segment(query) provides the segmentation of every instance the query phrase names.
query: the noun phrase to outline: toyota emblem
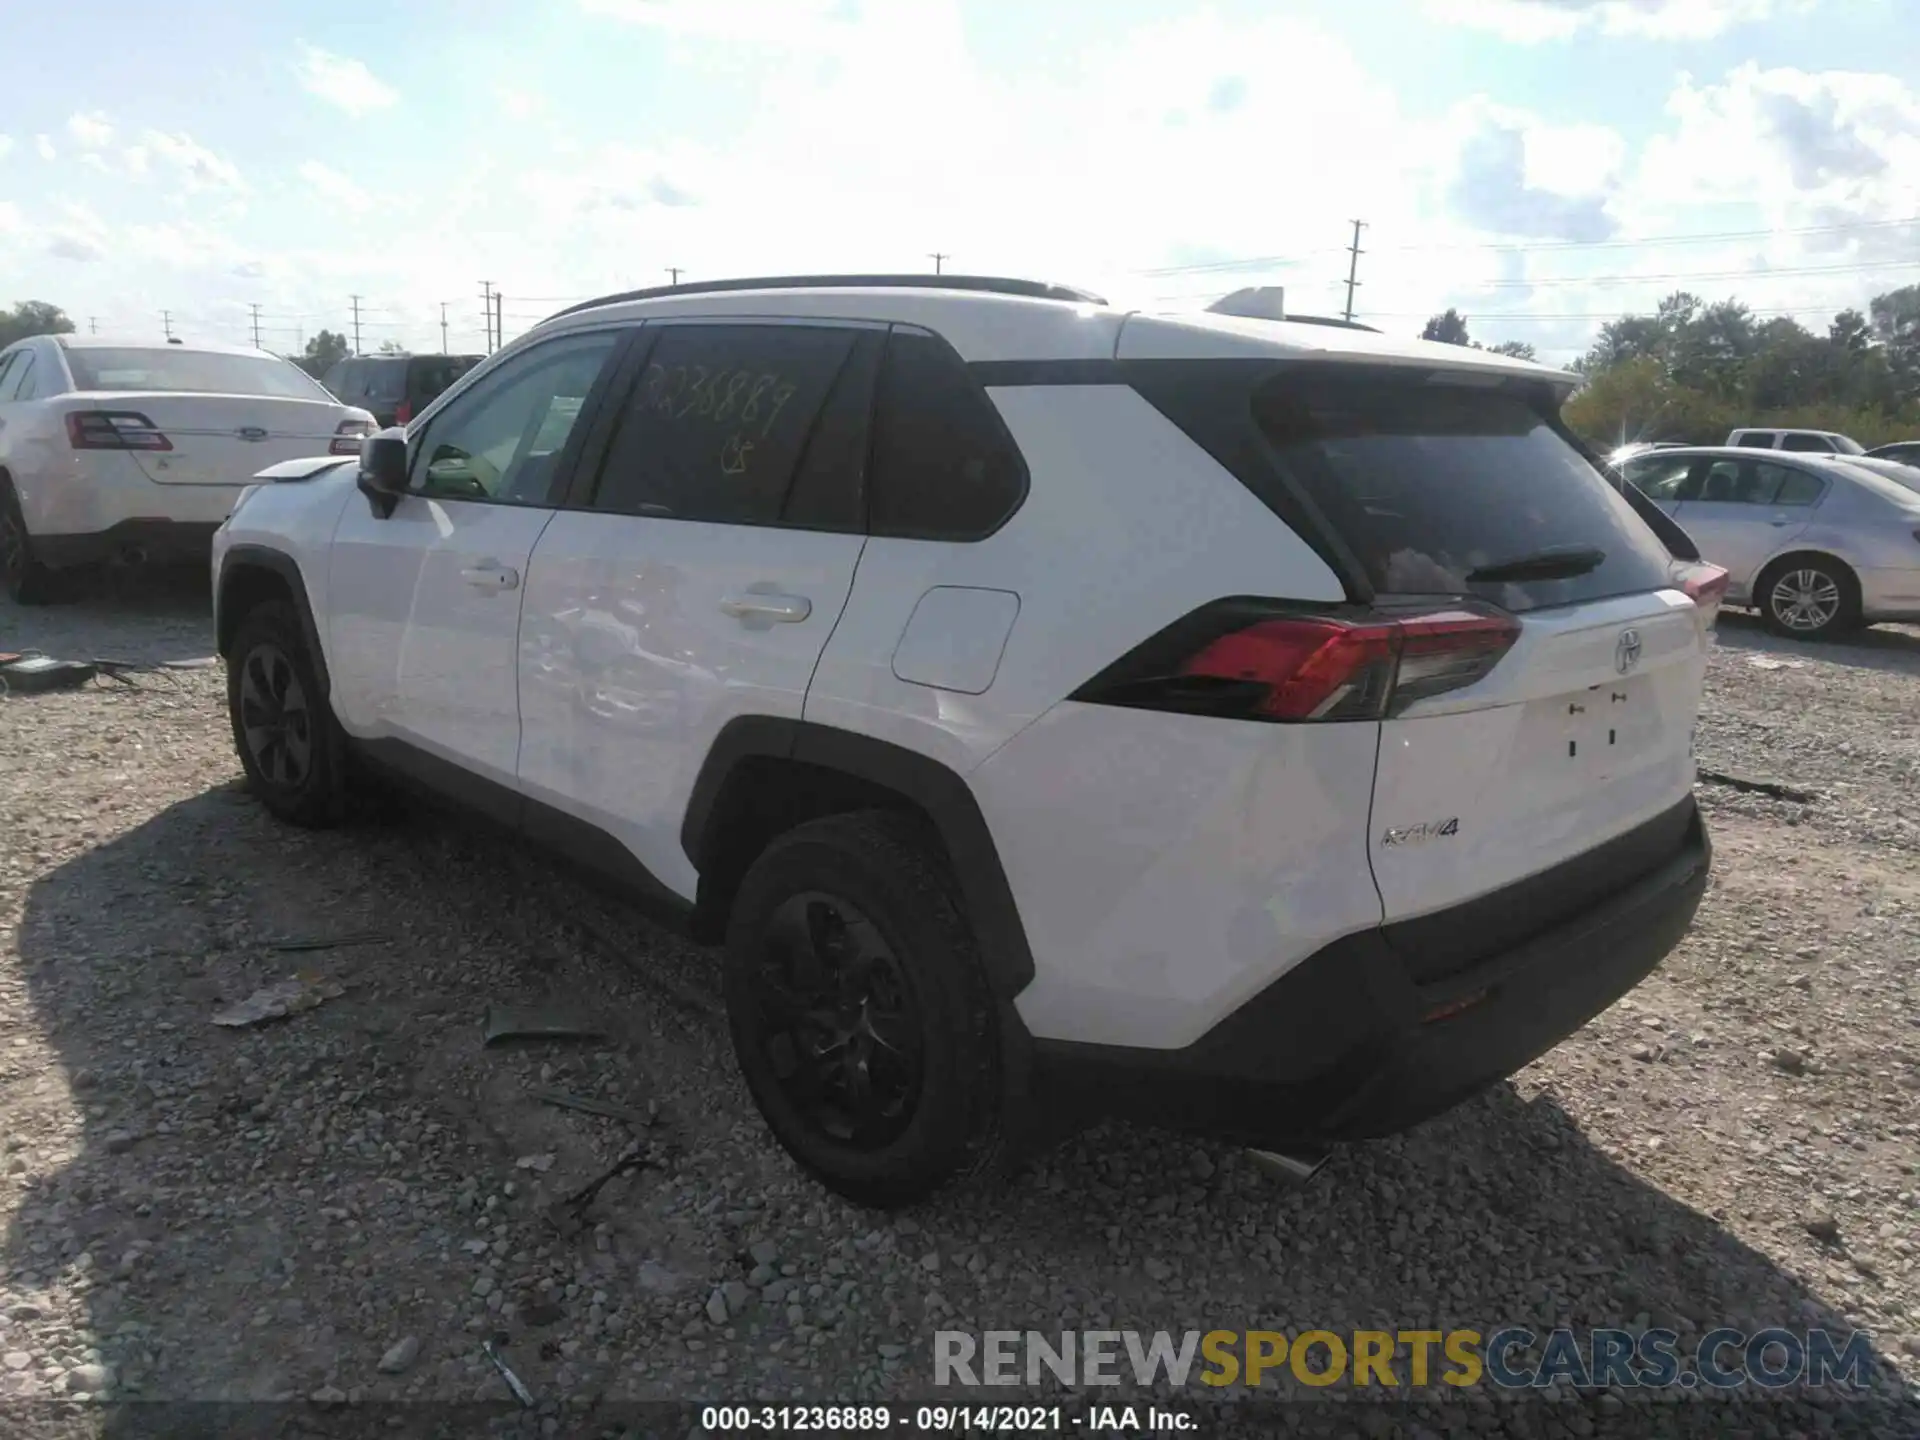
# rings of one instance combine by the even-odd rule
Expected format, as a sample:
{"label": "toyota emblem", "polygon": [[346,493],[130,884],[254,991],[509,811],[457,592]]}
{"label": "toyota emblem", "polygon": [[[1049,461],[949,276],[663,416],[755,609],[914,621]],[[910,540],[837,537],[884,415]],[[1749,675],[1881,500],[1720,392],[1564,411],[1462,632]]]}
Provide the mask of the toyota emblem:
{"label": "toyota emblem", "polygon": [[1642,649],[1642,640],[1637,630],[1628,629],[1621,632],[1617,640],[1615,661],[1617,672],[1623,675],[1630,673],[1639,663]]}

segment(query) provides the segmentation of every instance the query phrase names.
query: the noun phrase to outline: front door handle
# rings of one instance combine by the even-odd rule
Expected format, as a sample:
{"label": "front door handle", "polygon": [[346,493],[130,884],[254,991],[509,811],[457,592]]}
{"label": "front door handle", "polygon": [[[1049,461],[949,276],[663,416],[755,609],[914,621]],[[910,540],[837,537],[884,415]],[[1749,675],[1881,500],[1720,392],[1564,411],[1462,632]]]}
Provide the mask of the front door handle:
{"label": "front door handle", "polygon": [[478,565],[461,569],[461,577],[470,585],[483,591],[498,592],[513,590],[518,586],[519,576],[517,571],[494,562],[484,562]]}
{"label": "front door handle", "polygon": [[1790,523],[1787,517],[1781,516],[1777,516],[1772,519],[1771,524],[1777,528],[1783,528]]}
{"label": "front door handle", "polygon": [[811,614],[811,602],[805,597],[781,594],[751,592],[747,594],[727,597],[720,602],[722,612],[737,619],[766,621],[778,623],[797,623],[805,621]]}

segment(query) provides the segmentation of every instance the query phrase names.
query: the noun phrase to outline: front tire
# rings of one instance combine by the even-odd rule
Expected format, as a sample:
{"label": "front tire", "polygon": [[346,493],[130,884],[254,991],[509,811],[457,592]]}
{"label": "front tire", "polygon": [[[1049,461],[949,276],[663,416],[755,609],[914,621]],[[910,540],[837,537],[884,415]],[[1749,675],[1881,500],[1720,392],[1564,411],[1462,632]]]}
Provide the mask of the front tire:
{"label": "front tire", "polygon": [[0,583],[13,603],[24,605],[44,604],[53,598],[55,573],[35,558],[33,542],[17,497],[10,482],[0,476]]}
{"label": "front tire", "polygon": [[1857,628],[1860,622],[1860,599],[1856,578],[1844,566],[1825,558],[1807,557],[1785,561],[1770,571],[1759,591],[1759,607],[1765,624],[1774,634],[1799,639],[1829,639]]}
{"label": "front tire", "polygon": [[828,1188],[862,1205],[888,1209],[907,1205],[999,1161],[1002,1077],[995,1007],[951,871],[925,824],[911,816],[875,811],[826,817],[778,838],[750,868],[733,903],[725,962],[725,996],[736,1058],[756,1104],[782,1147]]}
{"label": "front tire", "polygon": [[234,636],[228,670],[229,715],[236,749],[252,791],[276,817],[309,828],[328,828],[344,818],[344,740],[320,684],[294,608],[285,602],[269,601],[255,606],[241,619]]}

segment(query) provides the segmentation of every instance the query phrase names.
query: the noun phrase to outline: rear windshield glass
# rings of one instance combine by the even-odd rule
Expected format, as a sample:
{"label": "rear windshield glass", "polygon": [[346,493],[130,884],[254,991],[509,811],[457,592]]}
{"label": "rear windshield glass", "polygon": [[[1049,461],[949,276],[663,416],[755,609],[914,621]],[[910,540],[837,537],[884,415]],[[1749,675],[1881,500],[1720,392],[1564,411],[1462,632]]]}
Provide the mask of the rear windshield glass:
{"label": "rear windshield glass", "polygon": [[[1474,594],[1515,611],[1570,604],[1666,587],[1672,557],[1627,501],[1524,396],[1509,392],[1412,380],[1375,371],[1350,376],[1286,375],[1269,382],[1256,396],[1256,415],[1283,468],[1319,507],[1381,593],[1396,595]],[[1513,579],[1512,567],[1537,559],[1534,575]],[[1477,573],[1507,566],[1509,575],[1492,579]]]}
{"label": "rear windshield glass", "polygon": [[291,363],[274,357],[199,351],[177,347],[133,348],[69,347],[65,356],[79,390],[234,394],[304,399],[326,399],[326,391]]}

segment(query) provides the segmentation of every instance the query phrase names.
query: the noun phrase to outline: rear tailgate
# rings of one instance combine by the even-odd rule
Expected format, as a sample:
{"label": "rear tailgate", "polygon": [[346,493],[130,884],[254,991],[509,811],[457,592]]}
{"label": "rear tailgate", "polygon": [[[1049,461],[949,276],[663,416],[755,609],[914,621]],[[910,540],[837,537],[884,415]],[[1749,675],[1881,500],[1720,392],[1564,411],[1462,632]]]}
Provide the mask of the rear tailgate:
{"label": "rear tailgate", "polygon": [[74,402],[70,409],[142,416],[166,442],[166,449],[149,444],[131,448],[148,480],[169,485],[244,485],[261,470],[284,461],[327,454],[341,423],[353,414],[347,407],[330,401],[235,395],[136,392],[65,397]]}
{"label": "rear tailgate", "polygon": [[[1593,901],[1580,881],[1582,859],[1684,802],[1693,780],[1692,733],[1704,676],[1708,616],[1677,586],[1673,556],[1624,498],[1562,437],[1549,392],[1474,376],[1320,366],[1271,381],[1255,405],[1282,474],[1308,499],[1376,591],[1375,606],[1415,605],[1447,595],[1517,621],[1510,648],[1472,683],[1389,704],[1381,724],[1368,849],[1390,939],[1421,932],[1394,924],[1460,905],[1551,869],[1564,880],[1562,905],[1549,898],[1533,917],[1539,930]],[[1633,878],[1598,857],[1592,866],[1615,889]],[[1422,978],[1431,978],[1442,956],[1408,956]],[[1416,694],[1404,661],[1399,694]]]}

